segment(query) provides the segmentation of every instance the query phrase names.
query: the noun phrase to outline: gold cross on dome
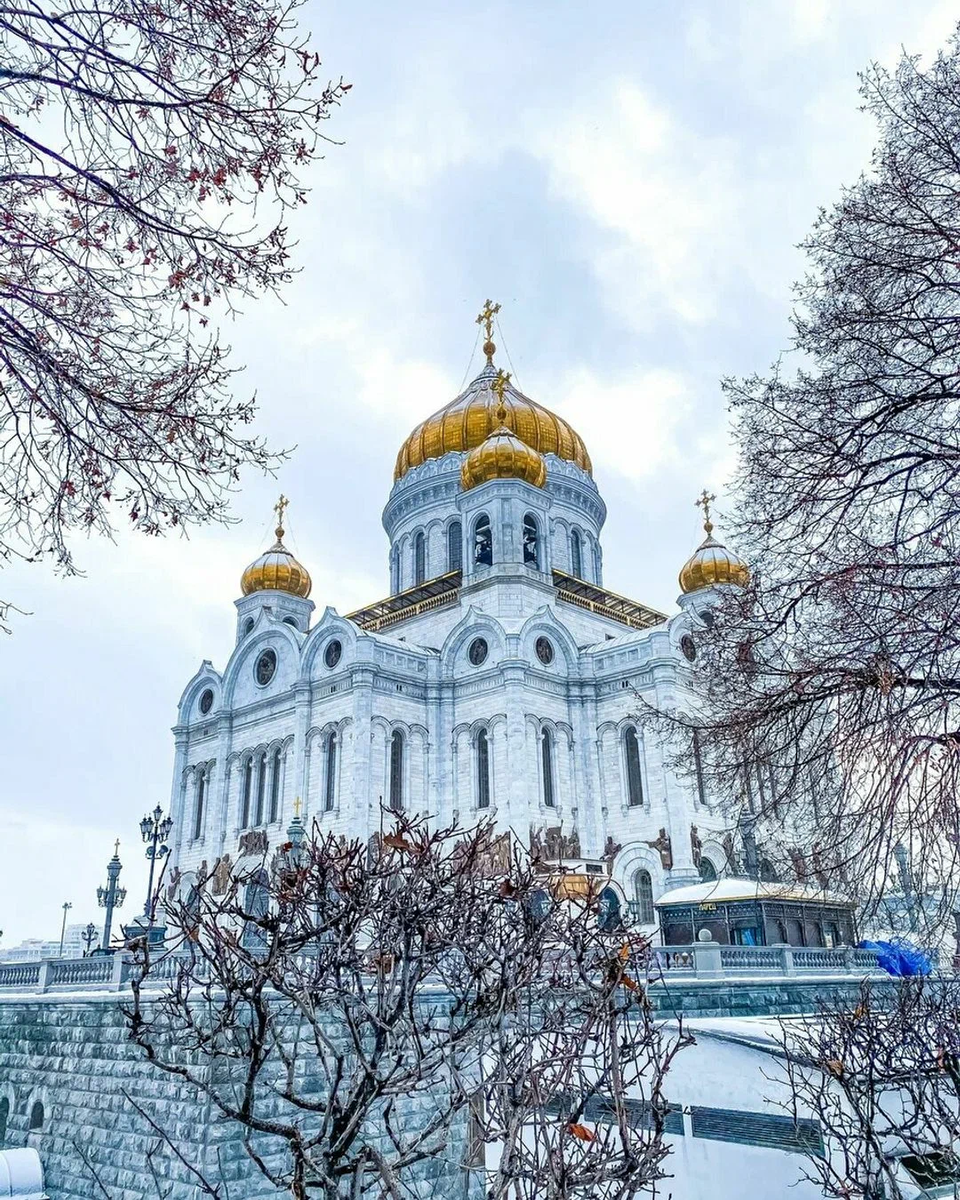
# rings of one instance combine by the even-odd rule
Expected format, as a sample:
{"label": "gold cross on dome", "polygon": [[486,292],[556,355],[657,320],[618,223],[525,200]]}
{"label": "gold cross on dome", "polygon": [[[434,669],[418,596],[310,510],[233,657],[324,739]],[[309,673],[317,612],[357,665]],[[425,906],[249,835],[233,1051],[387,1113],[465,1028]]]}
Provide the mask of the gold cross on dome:
{"label": "gold cross on dome", "polygon": [[277,503],[274,507],[274,511],[277,513],[278,523],[276,531],[276,535],[278,539],[282,538],[284,532],[283,525],[284,514],[286,509],[289,505],[289,500],[281,493]]}
{"label": "gold cross on dome", "polygon": [[299,819],[301,812],[301,807],[302,803],[301,798],[297,796],[294,803],[294,813],[295,817]]}
{"label": "gold cross on dome", "polygon": [[485,339],[483,350],[486,356],[488,365],[492,365],[493,356],[497,347],[492,339],[493,322],[494,318],[501,308],[500,303],[492,304],[488,298],[476,320],[476,324],[485,326]]}
{"label": "gold cross on dome", "polygon": [[704,513],[704,529],[709,536],[712,532],[713,526],[710,520],[710,505],[716,498],[715,494],[709,494],[705,488],[695,502],[695,505],[702,508]]}
{"label": "gold cross on dome", "polygon": [[506,418],[506,412],[504,400],[504,391],[511,378],[511,374],[499,369],[491,386],[498,399],[499,403],[496,415],[498,425],[504,425]]}
{"label": "gold cross on dome", "polygon": [[496,315],[500,311],[501,307],[500,303],[492,304],[489,298],[487,299],[481,312],[476,319],[477,324],[483,324],[485,327],[485,335],[488,341],[492,336],[493,320]]}

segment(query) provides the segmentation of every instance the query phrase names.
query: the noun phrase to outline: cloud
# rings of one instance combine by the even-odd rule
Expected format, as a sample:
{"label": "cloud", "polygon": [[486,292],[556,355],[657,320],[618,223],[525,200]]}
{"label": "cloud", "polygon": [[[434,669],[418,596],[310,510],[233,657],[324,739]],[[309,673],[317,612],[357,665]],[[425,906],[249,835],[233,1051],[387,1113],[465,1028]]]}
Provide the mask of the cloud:
{"label": "cloud", "polygon": [[735,222],[740,194],[735,147],[727,137],[698,137],[631,81],[622,80],[609,87],[586,112],[574,114],[535,138],[536,151],[548,165],[552,184],[559,197],[579,205],[598,226],[616,236],[605,246],[593,247],[594,267],[612,304],[632,328],[645,330],[668,312],[688,323],[703,324],[716,314],[720,300],[718,277],[728,253],[730,228]]}

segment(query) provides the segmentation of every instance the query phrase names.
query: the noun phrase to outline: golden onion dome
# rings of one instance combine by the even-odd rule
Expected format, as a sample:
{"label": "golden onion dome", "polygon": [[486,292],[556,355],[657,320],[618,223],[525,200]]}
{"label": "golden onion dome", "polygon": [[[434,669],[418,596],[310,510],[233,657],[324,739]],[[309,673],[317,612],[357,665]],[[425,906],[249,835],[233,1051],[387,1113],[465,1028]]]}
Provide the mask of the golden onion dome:
{"label": "golden onion dome", "polygon": [[[281,591],[306,599],[311,592],[312,583],[309,573],[283,544],[284,528],[279,523],[275,531],[276,542],[244,570],[241,579],[241,589],[243,595],[266,590]],[[282,523],[284,510],[289,502],[281,495],[280,500],[275,508]]]}
{"label": "golden onion dome", "polygon": [[750,582],[750,572],[747,563],[712,537],[713,527],[709,515],[709,504],[713,497],[704,492],[696,503],[704,508],[705,515],[704,528],[707,536],[679,572],[679,583],[682,593],[687,594],[701,589],[723,584],[730,584],[746,588]]}
{"label": "golden onion dome", "polygon": [[546,465],[542,455],[515,436],[505,425],[500,425],[480,445],[473,448],[463,461],[461,468],[461,484],[465,491],[491,480],[507,478],[519,479],[540,488],[544,487],[546,480]]}
{"label": "golden onion dome", "polygon": [[438,458],[452,451],[467,452],[479,447],[494,434],[498,436],[501,424],[521,442],[541,456],[550,453],[575,464],[587,473],[592,473],[592,463],[582,439],[565,420],[523,394],[509,383],[502,390],[502,404],[506,414],[502,423],[496,419],[501,400],[493,386],[498,374],[492,363],[493,343],[488,340],[484,347],[488,360],[486,367],[460,395],[416,427],[403,444],[396,459],[395,480],[399,480],[409,471],[430,459]]}

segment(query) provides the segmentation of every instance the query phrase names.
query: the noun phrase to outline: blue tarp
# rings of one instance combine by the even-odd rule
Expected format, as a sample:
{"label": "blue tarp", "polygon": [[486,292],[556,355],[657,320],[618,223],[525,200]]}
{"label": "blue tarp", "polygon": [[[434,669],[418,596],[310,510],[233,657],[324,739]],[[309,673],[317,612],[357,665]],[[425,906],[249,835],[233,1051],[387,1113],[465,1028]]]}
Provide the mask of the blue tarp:
{"label": "blue tarp", "polygon": [[930,975],[933,966],[928,955],[904,940],[895,941],[860,941],[859,948],[871,950],[876,952],[879,966],[893,976],[902,977]]}

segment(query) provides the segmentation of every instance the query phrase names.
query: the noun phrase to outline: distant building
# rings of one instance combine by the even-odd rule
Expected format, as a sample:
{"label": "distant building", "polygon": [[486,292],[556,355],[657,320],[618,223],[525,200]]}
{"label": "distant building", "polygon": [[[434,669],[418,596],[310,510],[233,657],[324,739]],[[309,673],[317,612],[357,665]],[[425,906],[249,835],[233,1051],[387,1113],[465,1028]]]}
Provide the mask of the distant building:
{"label": "distant building", "polygon": [[[7,963],[33,962],[58,957],[60,953],[60,940],[59,936],[54,939],[26,939],[17,945],[8,948],[0,947],[0,962]],[[86,924],[72,924],[67,926],[64,939],[63,958],[81,958],[86,950],[82,938]]]}

